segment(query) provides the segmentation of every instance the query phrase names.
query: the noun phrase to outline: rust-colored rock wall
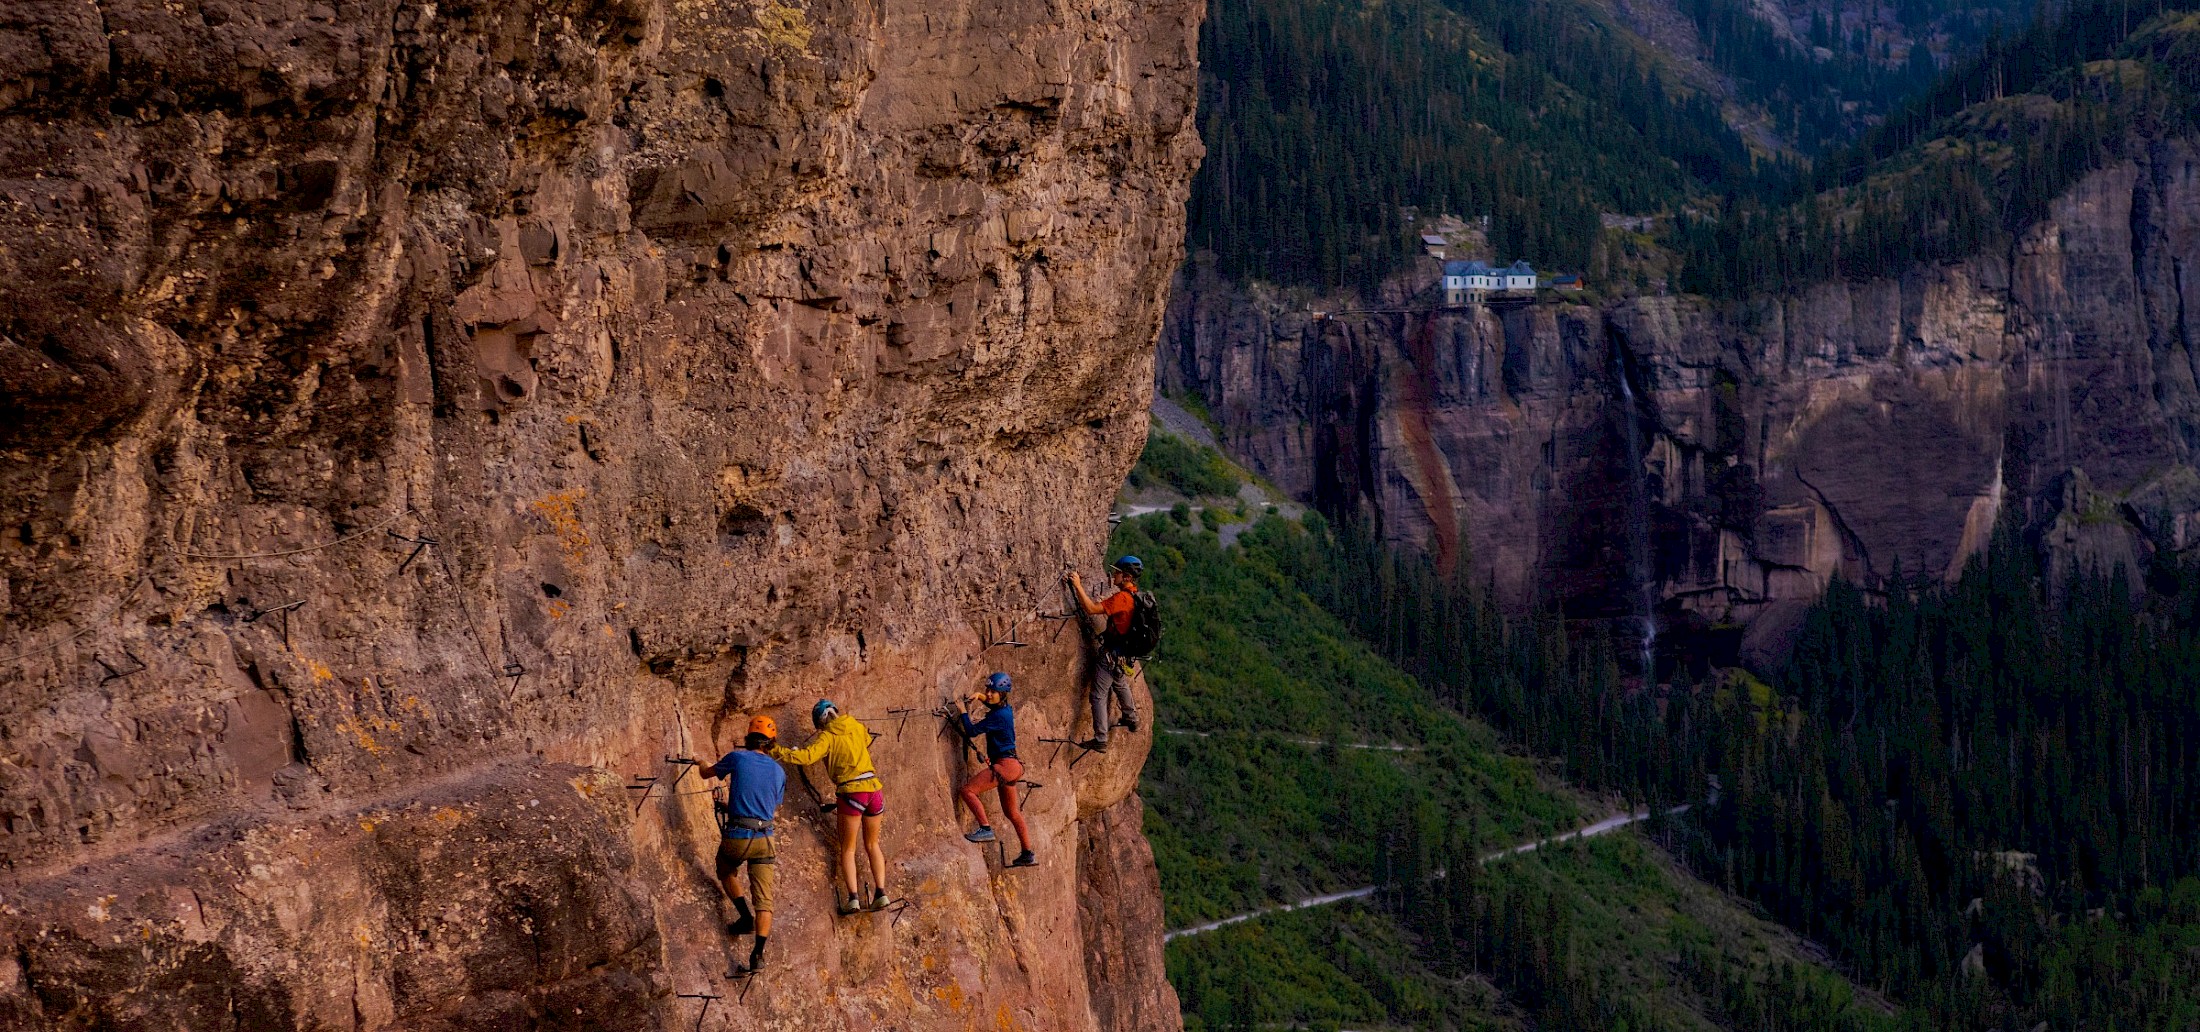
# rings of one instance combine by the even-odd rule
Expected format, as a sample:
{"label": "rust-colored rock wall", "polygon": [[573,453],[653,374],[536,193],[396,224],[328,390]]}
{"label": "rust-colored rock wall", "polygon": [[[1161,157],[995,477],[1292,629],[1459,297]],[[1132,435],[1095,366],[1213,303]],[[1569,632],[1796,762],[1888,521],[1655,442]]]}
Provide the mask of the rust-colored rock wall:
{"label": "rust-colored rock wall", "polygon": [[[1199,147],[1192,129],[1198,4],[1189,0],[702,0],[433,4],[399,0],[35,0],[0,13],[0,854],[0,1028],[695,1028],[698,993],[721,993],[703,1028],[1174,1028],[1149,857],[1091,824],[1128,804],[1142,747],[1068,766],[1035,740],[1081,732],[1075,637],[1035,615],[1060,610],[1059,569],[1099,559],[1111,498],[1144,438],[1151,352]],[[706,798],[663,757],[718,752],[761,710],[799,741],[819,695],[879,729],[892,888],[919,901],[897,916],[832,918],[822,822],[791,783],[773,973],[732,1003]],[[964,760],[923,711],[997,667],[1017,675],[1040,867],[1015,871],[962,840],[950,790]],[[1080,903],[1117,890],[1146,895],[1097,909]]]}
{"label": "rust-colored rock wall", "polygon": [[[1557,300],[1419,315],[1343,315],[1322,319],[1262,291],[1219,281],[1193,263],[1179,279],[1158,367],[1162,390],[1199,392],[1220,421],[1224,443],[1287,490],[1337,508],[1368,510],[1394,540],[1444,544],[1441,513],[1456,517],[1461,551],[1514,601],[1555,600],[1579,617],[1630,617],[1638,611],[1627,528],[1646,525],[1649,569],[1666,620],[1719,626],[1793,613],[1838,571],[1854,579],[1951,574],[1982,545],[2008,503],[2060,554],[2101,564],[2195,543],[2200,491],[2189,473],[2200,431],[2194,268],[2200,268],[2200,152],[2191,141],[2161,141],[2139,159],[2097,171],[2069,191],[2007,251],[1867,282],[1832,284],[1728,311],[1685,297],[1644,297],[1591,306]],[[1643,458],[1629,456],[1621,375],[1642,399]]]}

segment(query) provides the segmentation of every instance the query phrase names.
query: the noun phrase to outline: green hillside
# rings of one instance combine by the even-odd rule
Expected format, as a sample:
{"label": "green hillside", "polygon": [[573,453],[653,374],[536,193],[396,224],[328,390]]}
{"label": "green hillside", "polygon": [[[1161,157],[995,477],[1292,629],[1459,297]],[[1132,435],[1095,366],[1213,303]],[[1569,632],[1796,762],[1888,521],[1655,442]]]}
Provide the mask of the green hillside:
{"label": "green hillside", "polygon": [[1226,547],[1207,521],[1156,513],[1123,523],[1112,547],[1142,555],[1168,620],[1163,650],[1149,670],[1160,727],[1141,785],[1171,928],[1323,893],[1383,884],[1375,898],[1266,917],[1172,943],[1169,967],[1193,1030],[1284,1024],[1330,1027],[1661,1029],[1870,1029],[1894,1026],[1840,979],[1806,960],[1795,939],[1683,873],[1637,830],[1502,860],[1479,869],[1465,858],[1579,826],[1618,807],[1571,790],[1543,763],[1506,751],[1490,729],[1459,714],[1364,644],[1281,571],[1330,537],[1326,527],[1267,516]]}

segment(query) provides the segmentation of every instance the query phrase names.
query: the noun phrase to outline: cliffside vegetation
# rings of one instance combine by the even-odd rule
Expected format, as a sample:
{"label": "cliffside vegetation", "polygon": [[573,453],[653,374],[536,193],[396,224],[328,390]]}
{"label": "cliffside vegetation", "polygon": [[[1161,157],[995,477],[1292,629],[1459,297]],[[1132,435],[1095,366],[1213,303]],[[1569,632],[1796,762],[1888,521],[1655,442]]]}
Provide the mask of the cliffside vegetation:
{"label": "cliffside vegetation", "polygon": [[1956,585],[1901,587],[1876,600],[1838,583],[1812,614],[1790,664],[1763,681],[1735,671],[1661,695],[1598,674],[1599,658],[1571,655],[1549,625],[1495,617],[1472,587],[1443,583],[1422,560],[1386,556],[1348,527],[1326,539],[1309,534],[1276,556],[1284,574],[1448,702],[1484,716],[1520,745],[1560,758],[1576,783],[1652,800],[1679,798],[1714,777],[1724,790],[1684,821],[1681,852],[1694,868],[1834,951],[1864,981],[1894,994],[1937,1028],[2193,1028],[2200,1009],[2200,812],[2191,797],[2200,772],[2200,703],[2189,690],[2200,677],[2200,574],[2172,566],[2150,571],[2157,593],[2135,596],[2122,576],[2051,585],[2035,553],[2007,531]]}
{"label": "cliffside vegetation", "polygon": [[1241,475],[1227,459],[1211,449],[1199,448],[1171,434],[1155,433],[1150,435],[1138,461],[1128,479],[1128,486],[1134,490],[1157,487],[1172,490],[1191,498],[1232,496],[1241,482]]}

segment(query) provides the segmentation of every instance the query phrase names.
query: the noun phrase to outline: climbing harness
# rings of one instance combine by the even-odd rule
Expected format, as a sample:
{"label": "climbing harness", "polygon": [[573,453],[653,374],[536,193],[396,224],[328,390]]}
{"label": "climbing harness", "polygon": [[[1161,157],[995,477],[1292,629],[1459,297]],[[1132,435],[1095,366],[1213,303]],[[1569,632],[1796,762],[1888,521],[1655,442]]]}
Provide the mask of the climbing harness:
{"label": "climbing harness", "polygon": [[731,815],[722,803],[718,808],[721,814],[719,823],[722,829],[730,827],[764,835],[772,835],[775,831],[774,822],[741,815]]}

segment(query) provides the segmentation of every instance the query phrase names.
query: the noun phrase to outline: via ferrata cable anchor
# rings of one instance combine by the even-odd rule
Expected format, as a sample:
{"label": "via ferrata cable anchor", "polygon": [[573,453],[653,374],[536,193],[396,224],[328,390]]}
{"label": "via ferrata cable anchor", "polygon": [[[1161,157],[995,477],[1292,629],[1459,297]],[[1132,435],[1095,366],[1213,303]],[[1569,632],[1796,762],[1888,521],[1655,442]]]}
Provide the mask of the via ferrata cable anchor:
{"label": "via ferrata cable anchor", "polygon": [[668,792],[676,790],[688,771],[702,768],[700,761],[692,758],[666,756],[664,762],[670,765],[674,765],[680,768],[672,783],[668,788]]}
{"label": "via ferrata cable anchor", "polygon": [[269,614],[281,614],[280,633],[286,647],[290,647],[289,613],[304,605],[306,600],[302,598],[270,609],[257,610],[245,618],[245,623],[250,624]]}
{"label": "via ferrata cable anchor", "polygon": [[894,915],[889,927],[897,928],[904,915],[916,902],[915,897],[905,896],[895,900],[882,910],[867,912],[874,913],[886,913]]}
{"label": "via ferrata cable anchor", "polygon": [[714,1002],[723,998],[717,994],[698,993],[694,994],[680,993],[675,996],[679,999],[697,999],[705,1001],[698,1015],[695,1031],[700,1032],[701,1028],[709,1010]]}
{"label": "via ferrata cable anchor", "polygon": [[102,687],[112,681],[139,673],[147,669],[147,665],[126,648],[123,653],[136,665],[129,670],[119,670],[95,653],[94,661],[108,672],[99,683]]}
{"label": "via ferrata cable anchor", "polygon": [[[640,789],[643,794],[638,798],[634,812],[638,816],[642,807],[653,793],[660,780],[660,776],[644,775],[636,775],[632,777],[632,783],[625,786],[629,790]],[[698,764],[695,760],[667,756],[663,762],[681,767],[680,773],[668,787],[668,791],[675,789],[689,768]]]}
{"label": "via ferrata cable anchor", "polygon": [[1001,633],[997,625],[989,619],[986,629],[986,637],[989,643],[982,649],[981,653],[999,647],[1006,647],[1014,649],[1029,647],[1032,643],[1020,640],[1020,620],[1010,621],[1005,634]]}
{"label": "via ferrata cable anchor", "polygon": [[1041,737],[1038,741],[1057,744],[1057,748],[1050,758],[1050,764],[1059,758],[1061,749],[1064,745],[1078,749],[1078,754],[1071,759],[1069,766],[1072,770],[1083,758],[1098,750],[1088,748],[1078,741],[1066,738],[1053,738]]}
{"label": "via ferrata cable anchor", "polygon": [[424,536],[409,536],[399,533],[394,528],[387,531],[389,536],[397,540],[411,543],[415,546],[395,571],[395,575],[402,575],[412,562],[428,547],[439,544],[435,539]]}

